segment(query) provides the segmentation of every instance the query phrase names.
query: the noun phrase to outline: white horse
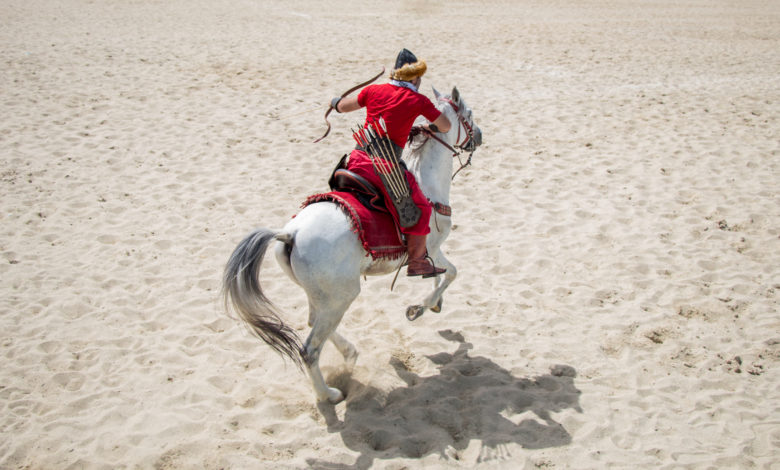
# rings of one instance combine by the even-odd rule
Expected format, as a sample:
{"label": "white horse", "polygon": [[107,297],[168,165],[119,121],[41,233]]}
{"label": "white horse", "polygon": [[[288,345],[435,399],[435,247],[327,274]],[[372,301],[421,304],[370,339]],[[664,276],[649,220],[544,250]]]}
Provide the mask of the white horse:
{"label": "white horse", "polygon": [[[330,339],[350,366],[356,361],[357,353],[353,345],[335,331],[345,312],[360,292],[360,276],[365,275],[384,275],[398,270],[404,259],[371,259],[352,228],[351,220],[337,204],[330,202],[320,202],[307,206],[281,230],[256,229],[239,243],[226,265],[223,282],[223,292],[226,308],[233,308],[254,334],[299,365],[305,365],[313,384],[318,401],[341,402],[345,395],[338,389],[327,386],[318,365],[318,358],[326,340]],[[404,152],[404,159],[423,192],[431,201],[448,207],[455,148],[472,152],[481,144],[481,131],[473,122],[472,113],[455,88],[450,96],[443,96],[434,90],[437,106],[453,124],[447,134],[437,134],[418,145],[412,144]],[[257,277],[266,251],[273,241],[279,264],[289,277],[305,290],[308,298],[310,334],[303,345],[293,329],[286,325],[262,291]],[[434,212],[431,217],[431,232],[427,238],[427,249],[436,266],[445,267],[447,272],[435,279],[435,287],[419,305],[409,306],[406,316],[412,321],[428,309],[440,312],[443,292],[456,277],[456,267],[443,256],[440,247],[452,229],[451,217]],[[425,138],[417,137],[417,143]]]}

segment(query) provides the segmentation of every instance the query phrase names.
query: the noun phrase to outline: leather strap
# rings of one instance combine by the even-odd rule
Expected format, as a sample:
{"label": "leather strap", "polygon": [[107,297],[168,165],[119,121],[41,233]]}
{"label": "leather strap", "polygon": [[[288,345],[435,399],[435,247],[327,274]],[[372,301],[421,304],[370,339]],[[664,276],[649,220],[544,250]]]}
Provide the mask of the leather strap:
{"label": "leather strap", "polygon": [[436,212],[444,216],[446,216],[450,217],[452,213],[452,209],[451,206],[436,202],[434,202],[429,199],[429,201],[433,208],[435,212]]}

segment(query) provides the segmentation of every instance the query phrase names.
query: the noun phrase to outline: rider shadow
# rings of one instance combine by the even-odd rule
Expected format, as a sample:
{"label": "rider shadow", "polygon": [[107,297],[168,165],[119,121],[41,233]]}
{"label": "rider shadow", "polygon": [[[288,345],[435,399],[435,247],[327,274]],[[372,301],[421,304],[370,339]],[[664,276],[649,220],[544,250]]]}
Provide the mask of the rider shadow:
{"label": "rider shadow", "polygon": [[343,422],[339,420],[332,405],[322,404],[320,410],[325,418],[330,432],[339,432],[346,446],[360,454],[355,463],[349,466],[310,458],[308,464],[315,469],[368,469],[375,459],[420,458],[436,453],[446,459],[460,459],[471,440],[478,439],[483,444],[478,459],[482,461],[507,455],[506,445],[514,443],[526,448],[535,449],[568,445],[571,441],[571,435],[550,414],[570,407],[582,413],[579,403],[580,392],[574,385],[575,369],[569,366],[556,365],[549,374],[532,378],[517,378],[486,357],[470,357],[467,351],[473,347],[460,333],[445,330],[438,333],[445,339],[459,343],[456,353],[441,353],[427,357],[439,367],[439,375],[420,377],[395,358],[390,361],[398,376],[408,384],[387,393],[351,380]]}

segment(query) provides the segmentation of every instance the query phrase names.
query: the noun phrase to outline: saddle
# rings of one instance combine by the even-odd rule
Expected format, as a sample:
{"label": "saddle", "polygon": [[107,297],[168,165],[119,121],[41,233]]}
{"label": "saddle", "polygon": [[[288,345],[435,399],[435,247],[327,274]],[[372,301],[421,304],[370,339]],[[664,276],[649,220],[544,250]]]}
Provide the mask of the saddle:
{"label": "saddle", "polygon": [[351,220],[353,230],[357,235],[365,250],[375,259],[387,258],[392,259],[397,259],[405,256],[407,251],[405,239],[385,205],[384,196],[378,189],[363,177],[345,168],[347,155],[344,155],[332,173],[328,182],[331,189],[328,193],[316,194],[308,197],[301,207],[320,202],[330,202],[338,205]]}
{"label": "saddle", "polygon": [[373,184],[361,176],[351,171],[346,169],[346,163],[347,155],[344,155],[339,162],[333,172],[328,182],[331,190],[352,193],[364,207],[371,210],[390,214],[386,207],[384,196]]}

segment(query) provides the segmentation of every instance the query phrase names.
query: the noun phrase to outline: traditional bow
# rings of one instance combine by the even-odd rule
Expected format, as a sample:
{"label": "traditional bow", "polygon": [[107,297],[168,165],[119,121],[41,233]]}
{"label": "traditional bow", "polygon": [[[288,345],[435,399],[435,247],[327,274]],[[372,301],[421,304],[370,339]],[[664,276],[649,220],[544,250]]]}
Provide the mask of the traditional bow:
{"label": "traditional bow", "polygon": [[[385,68],[383,67],[382,71],[378,74],[369,80],[365,82],[359,84],[351,88],[342,94],[339,98],[343,98],[351,93],[374,82],[385,73]],[[327,129],[323,136],[318,139],[313,142],[317,143],[325,138],[329,133],[331,129],[331,125],[327,118],[330,113],[334,108],[331,104],[326,112],[324,118],[327,125]]]}

